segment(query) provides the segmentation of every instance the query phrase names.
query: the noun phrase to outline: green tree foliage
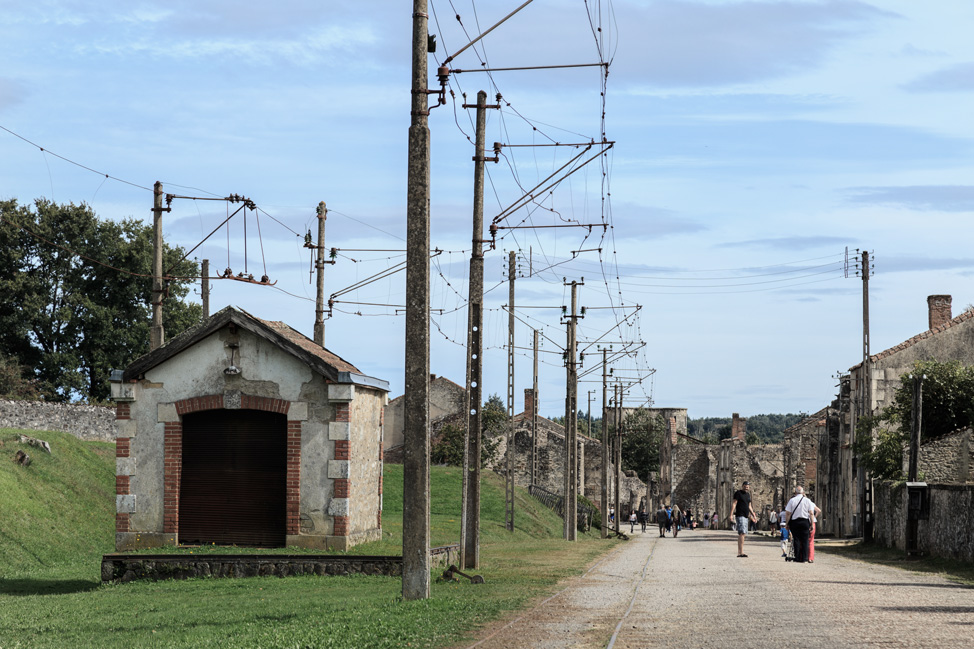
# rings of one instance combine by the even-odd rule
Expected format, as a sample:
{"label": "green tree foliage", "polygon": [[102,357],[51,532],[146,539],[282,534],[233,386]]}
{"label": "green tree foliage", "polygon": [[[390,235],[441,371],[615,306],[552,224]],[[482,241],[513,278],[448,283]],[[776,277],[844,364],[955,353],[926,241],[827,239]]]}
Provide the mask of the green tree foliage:
{"label": "green tree foliage", "polygon": [[666,430],[666,424],[661,414],[653,415],[650,411],[643,409],[637,409],[629,413],[625,418],[623,424],[622,449],[622,469],[635,471],[641,480],[648,481],[650,471],[659,471],[661,446]]}
{"label": "green tree foliage", "polygon": [[[492,394],[484,405],[481,414],[482,435],[481,442],[481,469],[496,461],[501,438],[507,431],[507,413],[506,408],[498,395]],[[464,458],[466,431],[464,427],[452,424],[448,424],[443,427],[437,440],[432,446],[430,458],[433,464],[444,464],[462,467]]]}
{"label": "green tree foliage", "polygon": [[10,399],[23,399],[28,400],[41,398],[36,380],[29,378],[25,369],[13,358],[0,356],[0,397]]}
{"label": "green tree foliage", "polygon": [[[19,206],[15,200],[0,202],[0,352],[32,370],[41,394],[50,401],[65,401],[79,398],[96,402],[109,397],[108,370],[123,367],[148,350],[151,313],[152,227],[130,218],[119,222],[99,219],[87,205],[59,204],[40,199],[31,206]],[[179,247],[165,247],[164,267],[176,280],[168,282],[162,317],[168,339],[200,321],[201,306],[185,302],[192,280],[200,274],[195,261],[178,261],[184,252]]]}
{"label": "green tree foliage", "polygon": [[919,361],[914,364],[912,372],[902,375],[891,404],[874,416],[861,418],[858,423],[854,449],[862,466],[875,478],[895,480],[903,479],[902,459],[904,447],[909,441],[913,417],[913,377],[924,376],[922,394],[921,440],[934,439],[974,424],[974,367],[964,367],[957,361]]}
{"label": "green tree foliage", "polygon": [[[769,444],[783,442],[783,431],[801,421],[806,417],[801,414],[760,414],[748,416],[746,426],[748,444]],[[692,436],[710,443],[715,443],[720,440],[730,438],[732,417],[719,418],[710,417],[710,418],[688,419],[688,433]]]}

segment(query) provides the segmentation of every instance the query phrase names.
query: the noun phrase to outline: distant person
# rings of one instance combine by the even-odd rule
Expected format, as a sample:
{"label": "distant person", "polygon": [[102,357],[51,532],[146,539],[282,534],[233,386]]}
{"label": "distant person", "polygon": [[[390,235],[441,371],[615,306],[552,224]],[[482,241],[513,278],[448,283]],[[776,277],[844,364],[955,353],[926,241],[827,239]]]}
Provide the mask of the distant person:
{"label": "distant person", "polygon": [[630,533],[633,533],[635,524],[637,523],[638,516],[635,510],[632,510],[630,514],[629,520],[630,524]]}
{"label": "distant person", "polygon": [[709,529],[710,525],[710,516],[709,512],[705,512],[703,519],[704,527],[704,529]]}
{"label": "distant person", "polygon": [[615,511],[614,507],[610,506],[609,509],[609,522],[611,523],[615,521]]}
{"label": "distant person", "polygon": [[789,537],[789,530],[788,530],[785,512],[781,511],[778,517],[778,521],[781,537],[781,541],[782,557],[787,558],[787,544]]}
{"label": "distant person", "polygon": [[809,541],[808,563],[814,563],[814,544],[817,522],[817,518],[813,512],[811,520],[811,525]]}
{"label": "distant person", "polygon": [[656,521],[658,525],[659,529],[659,535],[661,538],[665,537],[665,532],[667,528],[668,520],[666,509],[661,505],[660,506],[656,513]]}
{"label": "distant person", "polygon": [[715,509],[711,516],[711,528],[713,529],[717,529],[718,523],[718,517],[717,512]]}
{"label": "distant person", "polygon": [[771,509],[769,516],[769,528],[771,532],[771,536],[774,537],[776,532],[777,526],[778,516],[775,510]]}
{"label": "distant person", "polygon": [[667,522],[666,531],[669,532],[672,530],[673,520],[673,513],[671,505],[667,505],[666,508],[667,518]]}
{"label": "distant person", "polygon": [[672,521],[673,537],[676,538],[680,529],[681,529],[683,519],[682,512],[678,506],[674,504],[672,507]]}
{"label": "distant person", "polygon": [[734,522],[738,535],[738,558],[745,558],[748,556],[743,551],[744,539],[748,531],[750,522],[758,519],[751,505],[750,485],[749,481],[743,481],[741,489],[735,492],[733,496],[730,519]]}
{"label": "distant person", "polygon": [[639,512],[639,520],[641,527],[641,533],[645,534],[648,520],[648,515],[644,506]]}
{"label": "distant person", "polygon": [[813,502],[804,495],[803,486],[795,487],[795,494],[787,504],[785,510],[794,549],[794,563],[804,563],[808,561],[810,531],[812,517],[820,515],[821,511]]}

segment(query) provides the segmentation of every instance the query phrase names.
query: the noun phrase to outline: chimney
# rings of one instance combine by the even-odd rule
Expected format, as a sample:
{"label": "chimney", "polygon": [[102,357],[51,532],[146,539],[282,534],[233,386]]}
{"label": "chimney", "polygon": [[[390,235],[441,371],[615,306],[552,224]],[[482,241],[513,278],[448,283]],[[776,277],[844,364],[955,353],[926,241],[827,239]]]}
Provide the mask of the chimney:
{"label": "chimney", "polygon": [[675,417],[670,417],[667,423],[668,425],[668,430],[671,440],[671,444],[676,445],[678,441],[677,421]]}
{"label": "chimney", "polygon": [[738,439],[745,442],[745,437],[746,419],[740,417],[738,413],[733,413],[732,418],[732,428],[731,435],[732,439]]}
{"label": "chimney", "polygon": [[929,329],[933,329],[942,326],[952,319],[952,297],[949,295],[932,295],[927,297],[928,309],[928,319]]}
{"label": "chimney", "polygon": [[529,416],[533,415],[534,409],[534,393],[533,389],[529,388],[524,390],[524,413]]}

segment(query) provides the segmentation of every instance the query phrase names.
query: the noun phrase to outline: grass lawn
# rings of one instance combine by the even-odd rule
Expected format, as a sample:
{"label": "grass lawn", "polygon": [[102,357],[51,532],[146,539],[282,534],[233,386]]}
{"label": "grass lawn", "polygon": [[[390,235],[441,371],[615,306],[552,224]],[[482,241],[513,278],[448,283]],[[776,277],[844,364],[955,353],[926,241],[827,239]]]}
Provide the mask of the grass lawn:
{"label": "grass lawn", "polygon": [[[499,477],[486,473],[482,491],[481,569],[485,585],[433,581],[430,600],[402,601],[400,579],[380,577],[278,577],[147,582],[102,586],[99,580],[100,554],[113,551],[114,457],[112,445],[85,443],[58,433],[27,433],[51,442],[53,456],[27,448],[35,462],[27,469],[8,461],[19,447],[16,431],[0,431],[0,480],[0,649],[23,647],[262,647],[441,647],[471,641],[480,627],[554,591],[558,580],[581,573],[589,562],[618,543],[583,534],[575,544],[561,541],[561,519],[518,489],[514,533],[504,530],[504,489]],[[460,470],[434,466],[431,476],[431,533],[433,546],[454,543],[459,540]],[[353,548],[355,554],[401,554],[402,466],[386,465],[382,540]]]}

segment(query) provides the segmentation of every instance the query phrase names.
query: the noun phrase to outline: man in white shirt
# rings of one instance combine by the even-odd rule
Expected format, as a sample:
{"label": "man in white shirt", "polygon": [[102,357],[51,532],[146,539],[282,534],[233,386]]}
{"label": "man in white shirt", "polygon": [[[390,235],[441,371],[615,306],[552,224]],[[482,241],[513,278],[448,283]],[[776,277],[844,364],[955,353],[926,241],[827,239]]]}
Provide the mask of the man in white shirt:
{"label": "man in white shirt", "polygon": [[821,516],[821,510],[809,499],[804,494],[803,487],[797,486],[795,490],[795,494],[785,507],[785,519],[791,532],[794,546],[794,563],[806,563],[809,558],[809,539],[812,516]]}

